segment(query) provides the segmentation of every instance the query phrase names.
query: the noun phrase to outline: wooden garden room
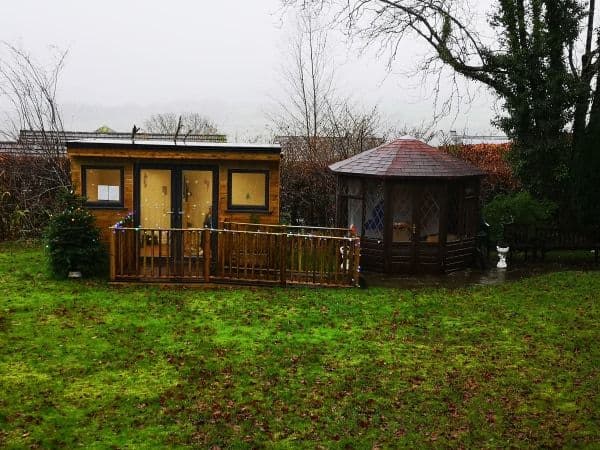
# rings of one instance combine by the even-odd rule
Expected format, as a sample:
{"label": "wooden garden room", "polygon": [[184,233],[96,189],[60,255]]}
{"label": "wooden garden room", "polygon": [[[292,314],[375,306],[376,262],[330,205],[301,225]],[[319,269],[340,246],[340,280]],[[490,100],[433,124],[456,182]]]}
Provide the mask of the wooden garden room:
{"label": "wooden garden room", "polygon": [[393,274],[425,272],[450,272],[468,267],[473,264],[476,252],[476,237],[480,222],[479,192],[480,180],[484,173],[475,167],[410,136],[406,136],[331,165],[330,169],[337,175],[337,226],[353,228],[361,239],[361,270]]}
{"label": "wooden garden room", "polygon": [[358,283],[359,240],[347,229],[284,226],[279,224],[280,204],[280,173],[281,147],[277,145],[238,144],[205,142],[189,142],[99,139],[85,139],[67,142],[67,152],[70,160],[72,181],[77,193],[86,198],[86,206],[92,212],[109,248],[111,282],[123,282],[285,284],[352,286]]}

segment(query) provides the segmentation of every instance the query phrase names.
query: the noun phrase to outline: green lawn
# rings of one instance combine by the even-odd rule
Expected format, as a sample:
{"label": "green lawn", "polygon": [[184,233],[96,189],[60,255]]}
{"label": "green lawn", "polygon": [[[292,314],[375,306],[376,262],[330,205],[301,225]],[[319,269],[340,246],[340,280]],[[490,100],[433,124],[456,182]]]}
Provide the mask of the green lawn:
{"label": "green lawn", "polygon": [[563,272],[498,286],[474,287],[452,291],[442,290],[199,289],[111,288],[104,282],[53,281],[47,277],[40,248],[0,245],[0,447],[67,447],[106,448],[180,446],[235,448],[269,447],[284,448],[354,448],[442,446],[461,447],[600,446],[600,272]]}

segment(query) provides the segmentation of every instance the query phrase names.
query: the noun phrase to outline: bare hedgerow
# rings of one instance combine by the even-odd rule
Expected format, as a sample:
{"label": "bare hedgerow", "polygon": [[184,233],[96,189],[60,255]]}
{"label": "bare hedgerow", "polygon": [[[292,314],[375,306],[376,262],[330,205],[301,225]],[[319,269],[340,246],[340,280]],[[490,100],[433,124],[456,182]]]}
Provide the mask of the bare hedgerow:
{"label": "bare hedgerow", "polygon": [[[13,141],[10,151],[2,154],[0,160],[0,240],[25,236],[39,236],[46,225],[49,217],[56,207],[56,195],[62,189],[70,189],[70,168],[65,156],[63,120],[57,100],[57,87],[67,52],[57,51],[54,61],[47,65],[39,64],[26,52],[6,42],[0,41],[0,96],[11,107],[4,118],[5,126],[0,130],[3,140]],[[35,130],[36,133],[25,134],[23,139],[19,130]]]}

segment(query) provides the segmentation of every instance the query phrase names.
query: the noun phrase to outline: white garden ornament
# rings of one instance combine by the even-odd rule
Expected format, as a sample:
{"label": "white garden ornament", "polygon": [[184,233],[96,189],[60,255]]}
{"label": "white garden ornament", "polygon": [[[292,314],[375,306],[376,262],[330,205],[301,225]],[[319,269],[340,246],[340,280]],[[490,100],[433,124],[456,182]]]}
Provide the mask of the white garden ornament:
{"label": "white garden ornament", "polygon": [[497,266],[498,269],[506,269],[507,267],[507,263],[506,258],[509,251],[509,247],[503,247],[497,246],[497,251],[499,259]]}

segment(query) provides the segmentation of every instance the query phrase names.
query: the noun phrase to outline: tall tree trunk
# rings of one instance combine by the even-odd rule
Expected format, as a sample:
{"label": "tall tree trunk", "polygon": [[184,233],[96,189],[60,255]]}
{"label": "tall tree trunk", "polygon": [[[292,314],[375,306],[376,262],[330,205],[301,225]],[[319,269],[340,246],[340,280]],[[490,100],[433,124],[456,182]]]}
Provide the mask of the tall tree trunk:
{"label": "tall tree trunk", "polygon": [[595,0],[590,0],[588,11],[588,18],[586,38],[585,52],[582,56],[581,66],[581,73],[579,79],[579,91],[575,107],[573,127],[573,157],[575,152],[577,152],[577,147],[585,132],[586,126],[586,122],[589,109],[591,90],[590,85],[594,75],[590,66],[592,58],[592,47],[594,36],[594,26]]}

